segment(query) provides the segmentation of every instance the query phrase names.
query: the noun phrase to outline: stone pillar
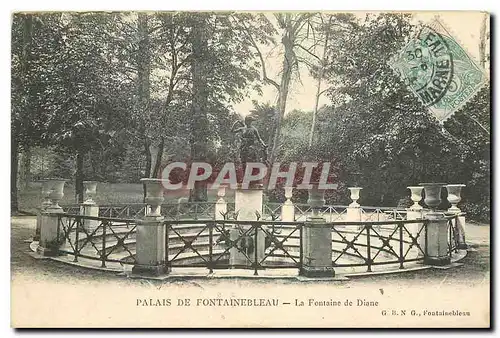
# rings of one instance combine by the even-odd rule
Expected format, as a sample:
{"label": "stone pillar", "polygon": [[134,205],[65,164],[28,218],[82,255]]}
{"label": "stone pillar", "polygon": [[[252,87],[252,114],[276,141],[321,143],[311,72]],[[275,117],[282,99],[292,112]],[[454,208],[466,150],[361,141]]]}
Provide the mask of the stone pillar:
{"label": "stone pillar", "polygon": [[[410,186],[406,188],[411,190],[411,199],[414,203],[413,205],[406,209],[407,213],[406,220],[412,220],[423,219],[423,207],[419,203],[422,199],[422,194],[423,186]],[[419,245],[424,251],[425,239],[425,229],[422,229],[424,223],[414,223],[410,224],[405,225],[408,230],[415,238],[421,229],[420,235],[417,239]],[[417,254],[417,258],[421,258],[425,255],[415,247],[416,250],[418,250]]]}
{"label": "stone pillar", "polygon": [[217,196],[218,194],[218,199],[215,205],[215,220],[224,220],[224,215],[228,214],[227,213],[227,203],[224,198],[225,194],[225,189],[227,189],[223,186],[222,186],[218,188]]}
{"label": "stone pillar", "polygon": [[[362,221],[362,210],[360,205],[357,201],[359,200],[360,196],[360,190],[362,190],[362,188],[358,187],[351,187],[347,189],[351,190],[350,191],[350,198],[352,199],[352,203],[350,204],[346,210],[346,221],[349,222],[358,222]],[[363,226],[359,226],[358,229],[362,227]]]}
{"label": "stone pillar", "polygon": [[295,221],[295,207],[292,201],[291,202],[291,198],[293,194],[293,187],[285,187],[284,190],[285,190],[285,194],[286,200],[283,205],[281,211],[281,220],[285,222],[291,222]]}
{"label": "stone pillar", "polygon": [[319,189],[317,183],[309,192],[309,196],[308,203],[313,210],[313,214],[309,217],[304,225],[302,243],[302,266],[300,270],[300,275],[307,277],[334,277],[335,273],[332,262],[332,239],[330,226],[326,226],[324,217],[319,216],[318,210],[324,205],[324,191]]}
{"label": "stone pillar", "polygon": [[450,257],[448,253],[448,222],[443,213],[435,211],[441,202],[441,190],[445,183],[421,183],[420,185],[424,187],[425,197],[424,203],[432,210],[426,213],[424,217],[427,225],[427,232],[424,228],[424,243],[423,248],[425,253],[424,260],[424,264],[437,265],[446,265],[450,263]]}
{"label": "stone pillar", "polygon": [[[235,192],[235,210],[238,214],[238,220],[245,221],[256,221],[263,213],[263,189],[259,185],[245,189],[238,187]],[[259,229],[257,233],[257,247],[255,244],[255,235],[252,230],[248,231],[248,237],[243,240],[239,240],[237,245],[240,249],[245,251],[250,259],[250,261],[246,258],[244,254],[234,247],[230,248],[230,265],[250,265],[254,260],[255,254],[254,250],[257,250],[257,258],[260,262],[264,256],[265,246],[265,235],[263,231]],[[246,232],[252,225],[239,224],[234,226],[230,230],[230,238],[233,242],[241,236],[241,231]]]}
{"label": "stone pillar", "polygon": [[448,253],[448,222],[443,213],[431,212],[426,215],[426,219],[428,220],[427,227],[427,234],[423,234],[425,241],[425,245],[423,248],[426,255],[424,258],[424,263],[432,265],[445,265],[450,264],[450,257]]}
{"label": "stone pillar", "polygon": [[[422,215],[423,207],[419,203],[422,199],[422,194],[423,186],[410,186],[406,188],[411,190],[411,199],[414,203],[413,205],[406,209],[407,213],[407,220],[413,220],[422,219]],[[422,223],[413,223],[411,224],[407,224],[406,226],[409,232],[414,236],[418,234],[420,230],[423,225]],[[420,234],[423,236],[423,233]]]}
{"label": "stone pillar", "polygon": [[452,215],[459,216],[454,220],[453,220],[455,228],[457,229],[458,235],[458,249],[467,249],[468,247],[465,240],[466,227],[465,218],[465,214],[459,209],[457,205],[461,200],[461,189],[466,186],[463,184],[451,184],[446,186],[448,193],[448,202],[450,202],[451,206],[448,210],[448,213]]}
{"label": "stone pillar", "polygon": [[165,255],[168,248],[165,240],[166,236],[166,231],[161,214],[161,204],[164,200],[163,193],[163,184],[165,181],[158,179],[145,178],[140,180],[146,185],[146,202],[150,208],[150,212],[137,222],[136,245],[136,261],[131,273],[140,275],[157,276],[168,273],[169,269],[165,263]]}
{"label": "stone pillar", "polygon": [[42,180],[42,196],[43,200],[37,214],[37,219],[35,235],[33,239],[33,241],[39,241],[40,239],[40,235],[42,219],[42,215],[51,204],[50,198],[50,194],[53,187],[53,182],[55,181],[48,179],[44,179],[46,180]]}
{"label": "stone pillar", "polygon": [[[99,208],[93,199],[96,194],[97,182],[91,181],[84,181],[83,183],[85,190],[86,199],[80,207],[80,214],[86,216],[99,217]],[[99,221],[95,220],[83,219],[82,224],[86,231],[90,234],[99,226]]]}
{"label": "stone pillar", "polygon": [[58,216],[54,214],[64,214],[63,209],[59,206],[59,202],[64,196],[64,185],[67,180],[61,179],[50,179],[50,191],[49,196],[50,200],[50,204],[41,215],[40,224],[40,234],[39,247],[37,248],[37,252],[45,256],[54,256],[58,255],[58,249],[64,242],[62,230],[59,230],[58,223]]}

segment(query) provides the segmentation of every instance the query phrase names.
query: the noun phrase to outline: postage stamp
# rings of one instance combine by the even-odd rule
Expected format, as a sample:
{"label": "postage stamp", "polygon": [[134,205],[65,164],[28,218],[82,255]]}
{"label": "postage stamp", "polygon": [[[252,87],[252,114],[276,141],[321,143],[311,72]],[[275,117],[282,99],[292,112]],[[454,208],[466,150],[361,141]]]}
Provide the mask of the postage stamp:
{"label": "postage stamp", "polygon": [[451,34],[440,19],[436,17],[430,22],[423,26],[420,31],[389,63],[400,75],[411,90],[434,115],[440,123],[444,122],[473,97],[487,81],[487,75],[484,71]]}

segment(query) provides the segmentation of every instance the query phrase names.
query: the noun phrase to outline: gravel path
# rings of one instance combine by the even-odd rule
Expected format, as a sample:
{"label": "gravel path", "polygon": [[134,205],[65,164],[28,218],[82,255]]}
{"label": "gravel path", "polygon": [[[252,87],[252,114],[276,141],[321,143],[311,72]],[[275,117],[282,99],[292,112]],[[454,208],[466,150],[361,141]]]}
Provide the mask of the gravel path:
{"label": "gravel path", "polygon": [[[488,327],[490,320],[490,293],[489,226],[470,225],[467,229],[469,243],[474,243],[475,251],[469,252],[462,266],[445,270],[428,270],[388,275],[358,277],[345,281],[306,282],[287,279],[183,279],[153,280],[133,279],[111,273],[80,268],[49,260],[36,260],[29,255],[29,239],[35,231],[35,219],[31,217],[13,217],[11,228],[11,326],[16,327],[240,327],[396,327]],[[197,305],[202,301],[233,299],[275,299],[279,305],[275,307],[207,307]],[[470,317],[441,316],[410,316],[414,311],[470,311]],[[319,304],[332,301],[342,302],[343,306],[308,306],[311,301]],[[172,301],[172,306],[144,306],[144,304],[161,302]],[[406,316],[391,316],[391,312],[408,311]],[[177,302],[188,299],[192,306],[181,306]],[[347,307],[343,304],[349,300],[355,305]],[[359,306],[359,302],[377,306]],[[296,306],[300,299],[306,306]]]}

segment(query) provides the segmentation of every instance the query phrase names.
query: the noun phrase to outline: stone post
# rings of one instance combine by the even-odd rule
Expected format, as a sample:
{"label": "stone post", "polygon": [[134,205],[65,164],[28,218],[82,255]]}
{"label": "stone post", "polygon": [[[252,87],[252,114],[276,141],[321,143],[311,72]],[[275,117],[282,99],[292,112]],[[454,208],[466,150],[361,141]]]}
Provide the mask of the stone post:
{"label": "stone post", "polygon": [[[407,187],[411,192],[411,199],[414,203],[413,205],[406,209],[407,213],[407,220],[413,220],[422,219],[423,207],[419,203],[422,199],[423,186],[411,186]],[[409,232],[414,236],[418,234],[423,224],[419,223],[415,223],[411,224],[407,224],[406,226]],[[423,233],[420,234],[423,236]]]}
{"label": "stone post", "polygon": [[226,187],[222,186],[221,185],[218,189],[217,193],[218,199],[215,205],[215,220],[224,220],[224,216],[227,212],[227,203],[224,198],[225,194]]}
{"label": "stone post", "polygon": [[136,245],[136,262],[132,269],[133,274],[152,276],[157,276],[168,273],[169,269],[165,263],[165,255],[168,249],[166,241],[166,227],[163,222],[163,218],[161,215],[161,205],[164,199],[163,194],[163,185],[166,181],[158,179],[144,178],[140,180],[146,187],[146,202],[150,208],[150,212],[137,222]]}
{"label": "stone post", "polygon": [[426,219],[428,220],[427,227],[427,234],[424,233],[426,247],[423,247],[426,256],[424,256],[424,263],[432,265],[445,265],[450,264],[450,257],[448,253],[448,228],[447,226],[448,222],[443,213],[435,212],[431,212],[426,214]]}
{"label": "stone post", "polygon": [[324,190],[320,190],[317,184],[313,184],[313,188],[309,190],[309,196],[308,203],[313,210],[313,214],[309,217],[304,225],[302,243],[302,266],[300,270],[300,275],[313,278],[324,277],[334,277],[335,273],[332,262],[332,239],[330,226],[327,226],[324,218],[320,216],[318,211],[324,204]]}
{"label": "stone post", "polygon": [[420,185],[424,187],[425,197],[424,201],[431,210],[424,216],[427,221],[427,229],[426,234],[424,228],[424,244],[423,248],[425,253],[424,260],[424,264],[437,265],[446,265],[450,263],[450,257],[448,253],[448,232],[447,221],[443,212],[436,212],[436,209],[441,202],[441,190],[445,183],[421,183]]}
{"label": "stone post", "polygon": [[50,188],[49,199],[50,197],[50,205],[42,212],[40,222],[40,236],[39,245],[37,249],[38,253],[45,256],[54,256],[58,255],[58,248],[64,243],[63,234],[58,225],[58,216],[54,214],[64,214],[63,209],[59,206],[59,202],[64,196],[64,185],[67,180],[61,179],[50,179],[50,184],[46,185]]}
{"label": "stone post", "polygon": [[468,247],[465,240],[466,227],[465,218],[465,214],[459,209],[457,205],[461,200],[461,189],[466,186],[463,184],[451,184],[446,186],[448,193],[448,202],[450,202],[451,206],[448,210],[450,214],[459,216],[452,222],[456,222],[454,225],[458,232],[458,249],[467,249]]}
{"label": "stone post", "polygon": [[[263,188],[258,185],[245,189],[238,186],[235,192],[235,212],[238,212],[238,220],[247,221],[254,221],[258,220],[258,215],[263,216]],[[246,265],[251,264],[254,260],[255,254],[254,250],[257,250],[257,260],[261,261],[264,256],[265,246],[265,235],[262,230],[258,230],[257,235],[257,245],[255,245],[255,234],[250,230],[247,238],[239,240],[237,246],[241,249],[239,250],[235,247],[230,248],[230,265]],[[247,231],[252,225],[239,224],[241,225],[233,226],[230,230],[230,240],[235,241],[241,236],[241,232]],[[241,251],[245,252],[250,259],[250,262]]]}
{"label": "stone post", "polygon": [[282,221],[291,222],[295,221],[295,207],[292,201],[291,202],[291,198],[293,194],[293,187],[285,187],[284,190],[285,190],[285,194],[286,200],[283,205],[281,211],[281,219]]}
{"label": "stone post", "polygon": [[[80,214],[86,216],[99,217],[99,208],[93,199],[96,194],[97,182],[93,181],[84,181],[83,183],[85,190],[86,199],[80,207]],[[82,224],[86,231],[90,234],[99,226],[99,221],[95,220],[83,219]]]}
{"label": "stone post", "polygon": [[[359,187],[349,187],[350,193],[350,197],[352,201],[352,202],[348,207],[346,210],[346,221],[349,222],[358,222],[362,221],[362,210],[360,205],[357,201],[359,200],[360,196],[360,191],[363,189]],[[358,227],[359,228],[362,226]]]}
{"label": "stone post", "polygon": [[40,235],[42,219],[42,215],[51,204],[50,198],[50,194],[53,186],[53,180],[49,179],[44,179],[46,180],[42,180],[42,196],[43,200],[37,214],[37,219],[35,235],[33,239],[33,241],[39,241],[40,239]]}
{"label": "stone post", "polygon": [[[423,186],[410,186],[406,188],[411,190],[411,199],[414,203],[413,205],[406,209],[407,213],[406,220],[412,220],[423,219],[424,215],[423,211],[424,211],[423,207],[419,203],[422,199]],[[423,227],[423,223],[413,223],[411,224],[407,224],[405,225],[409,232],[415,237]],[[420,234],[417,240],[420,247],[424,250],[425,240],[425,228],[420,233]],[[416,248],[418,250],[417,257],[420,258],[424,256],[422,252]]]}

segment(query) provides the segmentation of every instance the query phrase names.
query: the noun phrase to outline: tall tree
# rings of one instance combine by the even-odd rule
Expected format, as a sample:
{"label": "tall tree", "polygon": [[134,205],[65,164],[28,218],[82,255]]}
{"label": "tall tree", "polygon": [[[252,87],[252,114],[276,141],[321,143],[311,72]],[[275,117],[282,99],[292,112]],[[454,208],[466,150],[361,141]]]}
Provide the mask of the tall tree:
{"label": "tall tree", "polygon": [[487,27],[488,23],[489,15],[488,13],[484,13],[483,16],[480,29],[479,44],[479,59],[480,65],[484,68],[489,57],[486,53],[487,42],[488,38],[487,33]]}
{"label": "tall tree", "polygon": [[[191,60],[191,114],[190,118],[191,152],[191,160],[200,160],[213,162],[217,161],[216,155],[222,152],[217,151],[218,145],[228,134],[228,127],[223,133],[220,129],[221,125],[229,126],[228,121],[234,121],[234,115],[229,113],[231,104],[239,102],[248,95],[251,89],[261,90],[258,81],[260,64],[255,63],[255,56],[247,33],[242,29],[241,20],[259,21],[262,17],[249,14],[223,13],[200,13],[192,16],[190,22],[192,26],[190,44],[192,49]],[[206,200],[206,189],[201,182],[193,191],[191,198],[198,200]],[[269,26],[264,23],[260,28],[256,28],[257,35],[262,39],[266,39]]]}
{"label": "tall tree", "polygon": [[[207,103],[208,99],[207,84],[207,71],[208,55],[207,50],[208,46],[207,37],[207,24],[205,15],[201,14],[194,18],[191,44],[192,52],[191,65],[192,87],[192,108],[190,129],[191,133],[190,146],[191,144],[191,158],[193,161],[206,162],[208,157],[209,125],[207,114]],[[190,199],[196,201],[207,201],[206,181],[197,181],[191,192]]]}
{"label": "tall tree", "polygon": [[33,19],[31,15],[18,15],[14,16],[12,44],[12,50],[13,54],[12,59],[13,76],[12,83],[13,105],[11,124],[11,212],[18,212],[18,176],[19,160],[18,156],[22,135],[23,126],[30,114],[32,90],[25,90],[31,87],[29,82],[32,64],[31,60],[32,48],[32,39]]}
{"label": "tall tree", "polygon": [[110,64],[110,50],[107,35],[112,27],[111,14],[76,13],[47,13],[40,16],[42,30],[51,36],[50,44],[40,38],[37,53],[38,57],[36,74],[45,80],[42,86],[38,87],[38,97],[41,103],[40,115],[44,117],[46,129],[44,136],[51,143],[68,150],[75,156],[76,167],[75,184],[77,201],[83,201],[84,159],[87,153],[110,138],[116,131],[120,131],[127,111],[121,108],[119,102],[123,96],[119,94],[123,88],[123,83],[113,76],[113,68]]}
{"label": "tall tree", "polygon": [[[325,78],[325,71],[329,63],[329,58],[332,54],[328,52],[331,47],[336,48],[343,48],[337,42],[342,40],[339,36],[346,34],[349,30],[356,29],[354,17],[352,14],[343,13],[333,14],[324,14],[322,13],[318,15],[313,27],[316,33],[312,38],[312,46],[307,50],[312,59],[311,63],[307,63],[311,74],[316,80],[316,91],[311,124],[310,126],[308,146],[311,152],[314,139],[320,98],[329,91],[335,81],[333,77]],[[330,81],[326,83],[326,88],[322,88],[326,81]]]}
{"label": "tall tree", "polygon": [[278,95],[277,104],[277,113],[273,133],[273,139],[270,151],[269,160],[272,164],[276,159],[280,149],[280,144],[282,121],[285,115],[290,87],[294,76],[299,76],[299,68],[301,63],[309,64],[309,56],[314,45],[312,37],[314,33],[314,24],[313,20],[318,13],[303,13],[299,14],[289,13],[275,13],[274,17],[276,24],[275,32],[281,35],[281,46],[283,50],[283,58],[281,65],[279,81],[269,78],[266,67],[264,56],[261,51],[257,39],[254,38],[253,28],[250,24],[243,22],[241,23],[246,30],[252,44],[261,62],[262,72],[262,79],[264,83],[272,85],[276,90]]}
{"label": "tall tree", "polygon": [[12,79],[11,83],[12,87],[11,140],[11,212],[18,212],[18,192],[19,160],[18,153],[27,151],[35,146],[44,144],[43,137],[45,130],[44,118],[41,114],[41,101],[38,93],[45,85],[46,81],[38,72],[39,55],[38,51],[40,39],[48,39],[47,46],[52,44],[52,36],[42,29],[42,22],[32,14],[17,13],[13,15],[12,30]]}

